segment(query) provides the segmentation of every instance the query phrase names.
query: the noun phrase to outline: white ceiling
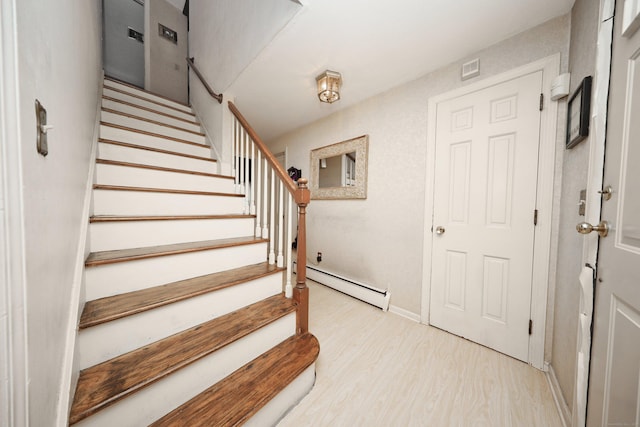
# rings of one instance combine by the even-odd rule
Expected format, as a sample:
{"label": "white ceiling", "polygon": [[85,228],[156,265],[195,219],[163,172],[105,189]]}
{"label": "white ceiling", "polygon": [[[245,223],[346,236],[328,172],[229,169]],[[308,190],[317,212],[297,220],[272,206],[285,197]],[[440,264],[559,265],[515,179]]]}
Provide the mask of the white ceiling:
{"label": "white ceiling", "polygon": [[[386,0],[303,0],[301,10],[244,71],[227,91],[235,95],[237,105],[263,139],[268,141],[280,135],[370,97],[417,78],[527,29],[570,11],[574,0],[405,0],[398,2]],[[344,83],[340,101],[330,105],[319,102],[315,92],[315,77],[327,68],[342,73]]]}

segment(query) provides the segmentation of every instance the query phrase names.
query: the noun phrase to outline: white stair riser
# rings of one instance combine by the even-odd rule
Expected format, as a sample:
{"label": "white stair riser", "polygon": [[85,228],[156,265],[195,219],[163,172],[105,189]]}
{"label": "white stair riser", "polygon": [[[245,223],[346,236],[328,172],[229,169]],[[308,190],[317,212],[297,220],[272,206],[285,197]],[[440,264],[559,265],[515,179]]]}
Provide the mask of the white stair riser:
{"label": "white stair riser", "polygon": [[200,191],[233,193],[235,185],[232,179],[191,174],[117,165],[103,164],[98,163],[96,166],[96,183],[100,184],[126,186]]}
{"label": "white stair riser", "polygon": [[201,144],[206,144],[205,137],[202,135],[171,127],[159,125],[142,120],[106,111],[101,111],[101,121],[131,128],[147,132],[155,133],[169,137],[176,138]]}
{"label": "white stair riser", "polygon": [[139,89],[110,80],[104,80],[104,87],[111,87],[157,102],[180,110],[186,112],[191,112],[191,108],[180,103],[175,101],[170,100],[166,98],[149,93]]}
{"label": "white stair riser", "polygon": [[79,334],[79,357],[80,369],[84,369],[195,326],[282,292],[282,274],[275,274],[249,282],[202,295],[124,318],[81,330]]}
{"label": "white stair riser", "polygon": [[137,426],[148,425],[195,396],[295,333],[295,314],[292,313],[284,317],[190,365],[152,384],[100,411],[75,426],[109,427],[116,426]]}
{"label": "white stair riser", "polygon": [[93,190],[94,215],[192,215],[239,214],[243,212],[243,198],[239,197],[206,195],[179,194],[112,190]]}
{"label": "white stair riser", "polygon": [[222,239],[255,235],[255,222],[253,218],[231,218],[229,219],[170,220],[97,222],[90,225],[90,252],[144,247],[196,241]]}
{"label": "white stair riser", "polygon": [[124,113],[164,123],[170,125],[182,128],[196,132],[201,132],[201,126],[195,122],[195,117],[190,121],[181,120],[174,115],[160,114],[154,111],[150,111],[130,105],[119,102],[109,99],[103,99],[102,102],[103,107]]}
{"label": "white stair riser", "polygon": [[167,114],[173,115],[188,120],[193,120],[195,116],[182,110],[171,108],[143,99],[113,90],[109,89],[109,87],[105,86],[103,91],[103,95],[106,96],[148,108]]}
{"label": "white stair riser", "polygon": [[251,427],[274,426],[311,391],[315,383],[316,376],[315,367],[315,363],[313,363],[286,387],[271,400],[244,424],[243,427]]}
{"label": "white stair riser", "polygon": [[169,168],[188,170],[207,173],[217,173],[217,166],[216,162],[169,154],[134,148],[101,142],[98,145],[98,158],[108,160],[136,163]]}
{"label": "white stair riser", "polygon": [[147,288],[231,269],[264,262],[266,259],[267,243],[246,245],[151,258],[89,267],[85,269],[86,293],[86,300],[91,300]]}
{"label": "white stair riser", "polygon": [[100,125],[100,137],[104,139],[133,144],[186,154],[207,158],[211,158],[211,149],[207,146],[194,145],[169,139],[149,135],[105,125]]}

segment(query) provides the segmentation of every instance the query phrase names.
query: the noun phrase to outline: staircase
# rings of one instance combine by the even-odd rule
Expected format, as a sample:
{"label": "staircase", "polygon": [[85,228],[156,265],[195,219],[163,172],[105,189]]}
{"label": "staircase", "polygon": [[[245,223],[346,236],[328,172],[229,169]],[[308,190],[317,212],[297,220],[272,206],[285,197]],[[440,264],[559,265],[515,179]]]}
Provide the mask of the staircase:
{"label": "staircase", "polygon": [[286,269],[268,260],[270,239],[256,236],[256,216],[246,212],[246,193],[238,194],[237,178],[215,174],[216,166],[199,124],[190,108],[108,78],[104,82],[101,119],[89,235],[90,254],[85,263],[85,303],[79,326],[76,358],[81,369],[69,418],[69,425],[112,426],[182,426],[273,425],[310,390],[315,379],[315,363],[319,350],[318,341],[300,325],[300,305],[283,295]]}

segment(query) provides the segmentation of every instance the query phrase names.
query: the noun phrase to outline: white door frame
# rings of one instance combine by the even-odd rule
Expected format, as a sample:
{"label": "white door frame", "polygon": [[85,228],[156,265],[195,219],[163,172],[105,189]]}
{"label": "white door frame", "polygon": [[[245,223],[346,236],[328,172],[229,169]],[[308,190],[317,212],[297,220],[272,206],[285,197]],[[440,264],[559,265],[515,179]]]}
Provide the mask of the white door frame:
{"label": "white door frame", "polygon": [[[613,19],[615,0],[600,0],[600,9],[596,56],[594,86],[592,97],[592,107],[590,123],[591,130],[588,174],[587,181],[587,193],[585,211],[585,221],[594,224],[599,223],[601,214],[601,196],[597,192],[602,189],[604,176],[605,147],[610,73],[612,53]],[[584,426],[586,421],[587,391],[589,371],[582,372],[578,356],[579,349],[576,347],[576,358],[574,380],[573,407],[571,426]],[[598,235],[592,233],[583,237],[582,265],[588,264],[597,268]],[[584,362],[585,366],[589,366],[590,354],[586,354],[587,358]],[[578,376],[582,376],[584,381],[578,382]],[[577,311],[574,316],[580,316]],[[577,343],[581,341],[579,335]]]}
{"label": "white door frame", "polygon": [[543,81],[544,107],[541,113],[540,132],[540,143],[538,169],[536,206],[538,210],[538,219],[535,234],[533,257],[532,293],[531,298],[531,317],[534,326],[529,339],[529,364],[539,369],[544,370],[544,348],[546,331],[547,299],[549,284],[551,241],[553,218],[552,212],[555,175],[555,160],[557,137],[556,133],[557,121],[557,102],[550,101],[550,89],[552,80],[559,74],[560,54],[558,53],[506,72],[428,99],[427,165],[425,208],[421,318],[421,323],[429,324],[429,313],[431,281],[432,244],[433,235],[432,230],[434,200],[436,121],[436,108],[438,103],[492,86],[537,71],[543,71]]}
{"label": "white door frame", "polygon": [[24,244],[22,170],[19,116],[20,107],[18,88],[18,59],[16,15],[16,0],[0,0],[0,200],[0,375],[0,425],[15,426],[29,425],[28,410],[28,392],[26,278]]}

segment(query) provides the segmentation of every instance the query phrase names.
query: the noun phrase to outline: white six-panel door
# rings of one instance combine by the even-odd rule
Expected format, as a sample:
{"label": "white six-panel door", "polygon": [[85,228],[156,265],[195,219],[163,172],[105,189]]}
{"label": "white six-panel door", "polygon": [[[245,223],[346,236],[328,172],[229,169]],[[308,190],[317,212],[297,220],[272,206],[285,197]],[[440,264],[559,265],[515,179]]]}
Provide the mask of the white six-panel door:
{"label": "white six-panel door", "polygon": [[603,185],[612,187],[612,198],[602,197],[601,219],[608,222],[611,228],[607,236],[600,237],[596,281],[592,348],[588,390],[587,417],[587,426],[640,426],[640,268],[640,170],[640,31],[633,29],[634,25],[625,26],[628,17],[640,19],[637,2],[617,2],[615,7],[610,87],[608,106]]}
{"label": "white six-panel door", "polygon": [[432,266],[430,313],[431,324],[524,361],[528,361],[529,327],[534,239],[534,215],[536,196],[540,119],[539,102],[542,84],[542,71],[533,73],[437,104]]}

